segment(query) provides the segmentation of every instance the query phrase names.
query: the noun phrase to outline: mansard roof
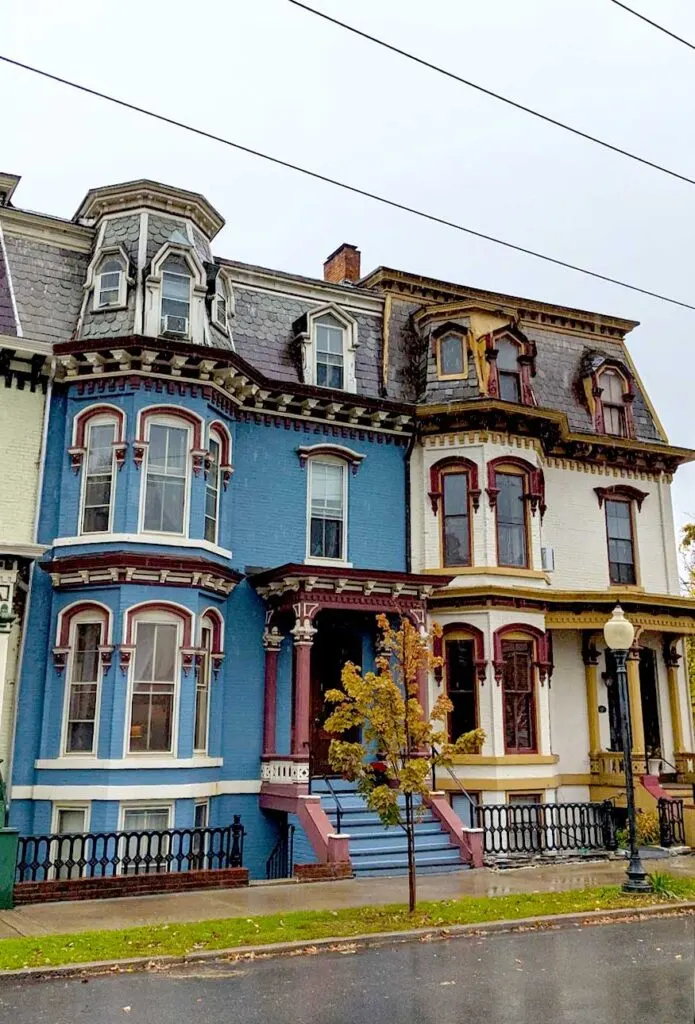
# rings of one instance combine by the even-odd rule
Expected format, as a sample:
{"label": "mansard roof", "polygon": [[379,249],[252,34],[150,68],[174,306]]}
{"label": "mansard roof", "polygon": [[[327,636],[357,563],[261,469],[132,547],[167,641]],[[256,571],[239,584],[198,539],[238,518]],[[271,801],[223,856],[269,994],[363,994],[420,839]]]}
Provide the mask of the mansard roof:
{"label": "mansard roof", "polygon": [[74,222],[91,224],[105,214],[123,212],[127,210],[145,208],[191,219],[208,239],[212,239],[224,226],[225,220],[206,198],[201,194],[147,179],[132,181],[90,189],[73,217]]}

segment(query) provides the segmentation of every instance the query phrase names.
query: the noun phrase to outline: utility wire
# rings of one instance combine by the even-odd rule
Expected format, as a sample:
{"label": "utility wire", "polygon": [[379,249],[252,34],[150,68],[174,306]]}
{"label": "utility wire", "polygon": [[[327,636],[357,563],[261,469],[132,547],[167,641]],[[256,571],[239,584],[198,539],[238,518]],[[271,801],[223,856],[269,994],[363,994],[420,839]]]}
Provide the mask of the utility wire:
{"label": "utility wire", "polygon": [[693,50],[695,50],[695,44],[679,36],[658,23],[652,20],[618,0],[610,0],[615,4],[636,17],[665,34]]}
{"label": "utility wire", "polygon": [[529,107],[426,60],[310,6],[300,0],[288,0],[289,3],[350,32],[442,75],[545,122],[627,158],[689,184],[695,184],[695,179],[617,146]]}
{"label": "utility wire", "polygon": [[662,294],[536,251],[496,237],[358,187],[225,138],[175,119],[40,69],[0,54],[0,61],[87,94],[235,149],[273,164],[334,186],[420,218],[490,242],[576,272],[677,306],[695,311],[695,305]]}

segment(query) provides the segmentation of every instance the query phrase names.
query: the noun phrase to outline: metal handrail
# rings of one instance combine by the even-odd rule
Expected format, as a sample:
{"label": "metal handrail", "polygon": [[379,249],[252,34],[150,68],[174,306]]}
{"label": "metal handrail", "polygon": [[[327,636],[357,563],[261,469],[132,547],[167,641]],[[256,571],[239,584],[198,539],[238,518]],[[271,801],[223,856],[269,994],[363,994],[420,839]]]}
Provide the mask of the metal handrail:
{"label": "metal handrail", "polygon": [[[465,788],[450,766],[445,764],[438,766],[432,765],[432,775],[433,789],[436,789],[436,767],[443,767],[454,781],[459,790],[467,799],[471,807],[474,809],[478,806],[469,793]],[[440,753],[433,743],[431,747],[433,755]]]}
{"label": "metal handrail", "polygon": [[333,787],[330,777],[324,775],[324,780],[335,802],[336,806],[337,831],[341,834],[341,818],[344,811],[341,805],[336,792]]}

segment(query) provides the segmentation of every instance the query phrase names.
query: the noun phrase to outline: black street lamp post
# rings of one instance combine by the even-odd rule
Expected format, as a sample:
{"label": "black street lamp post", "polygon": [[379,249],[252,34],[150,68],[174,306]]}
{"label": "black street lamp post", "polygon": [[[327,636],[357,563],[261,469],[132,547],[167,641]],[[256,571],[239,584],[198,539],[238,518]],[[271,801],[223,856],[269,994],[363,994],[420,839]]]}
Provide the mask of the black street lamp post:
{"label": "black street lamp post", "polygon": [[604,637],[607,645],[613,652],[615,658],[623,755],[623,761],[625,776],[629,847],[629,862],[627,870],[627,877],[622,887],[624,891],[632,893],[652,892],[652,888],[640,858],[637,843],[633,769],[632,762],[632,737],[626,666],[628,652],[634,639],[634,629],[631,623],[626,619],[620,606],[616,606],[611,617],[604,628]]}

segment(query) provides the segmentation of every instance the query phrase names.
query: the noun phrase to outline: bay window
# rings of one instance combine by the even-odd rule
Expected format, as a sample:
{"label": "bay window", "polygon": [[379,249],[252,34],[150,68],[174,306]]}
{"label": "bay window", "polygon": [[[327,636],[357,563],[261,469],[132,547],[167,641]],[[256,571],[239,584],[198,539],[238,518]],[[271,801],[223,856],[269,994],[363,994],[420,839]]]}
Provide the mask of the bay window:
{"label": "bay window", "polygon": [[115,443],[117,438],[117,425],[113,419],[97,418],[89,422],[87,428],[86,463],[84,474],[82,501],[81,533],[110,533],[112,516],[112,502],[114,478]]}
{"label": "bay window", "polygon": [[536,751],[536,713],[535,688],[533,674],[533,641],[524,639],[505,639],[501,640],[503,714],[505,753],[527,753]]}
{"label": "bay window", "polygon": [[309,556],[313,558],[344,560],[346,556],[346,464],[339,460],[310,459],[309,468]]}
{"label": "bay window", "polygon": [[103,626],[102,621],[78,621],[73,624],[73,636],[67,683],[64,750],[66,754],[91,754],[96,750],[96,728],[100,675],[100,648],[102,644]]}
{"label": "bay window", "polygon": [[209,459],[206,483],[204,534],[205,540],[217,544],[220,488],[220,442],[211,435],[209,442]]}
{"label": "bay window", "polygon": [[212,623],[207,619],[203,619],[201,627],[201,656],[196,675],[194,730],[194,752],[203,753],[207,751],[208,743],[210,691],[213,666],[212,661],[214,632]]}
{"label": "bay window", "polygon": [[514,472],[511,468],[507,470],[498,470],[495,474],[495,486],[498,492],[496,500],[497,552],[498,565],[510,567],[527,567],[529,559],[528,527],[525,494],[526,479],[524,473]]}
{"label": "bay window", "polygon": [[125,305],[126,293],[126,286],[124,265],[121,259],[114,256],[105,258],[100,264],[95,291],[95,309],[107,309],[111,307]]}
{"label": "bay window", "polygon": [[181,256],[172,255],[167,258],[162,266],[161,281],[161,315],[160,332],[188,337],[189,331],[191,296],[191,272],[186,262]]}
{"label": "bay window", "polygon": [[444,472],[441,477],[442,499],[443,566],[468,566],[471,562],[470,522],[469,503],[469,476],[467,471],[457,472]]}
{"label": "bay window", "polygon": [[171,622],[142,620],[136,622],[135,643],[130,719],[129,753],[171,752],[173,748],[175,706],[179,666],[178,662],[179,632],[176,624]]}
{"label": "bay window", "polygon": [[455,742],[460,736],[477,728],[476,672],[474,643],[473,639],[447,638],[445,644],[445,655],[447,695],[453,706],[448,716],[448,737],[450,742]]}
{"label": "bay window", "polygon": [[315,379],[317,385],[335,389],[343,389],[344,383],[344,366],[345,328],[336,317],[328,314],[317,319],[314,324],[316,372]]}
{"label": "bay window", "polygon": [[187,494],[190,433],[188,427],[162,422],[150,422],[149,426],[146,471],[143,528],[145,532],[184,534],[185,516],[187,504]]}
{"label": "bay window", "polygon": [[519,362],[519,347],[508,339],[502,338],[497,344],[497,358],[496,362],[499,387],[499,398],[505,401],[521,403],[521,376]]}

